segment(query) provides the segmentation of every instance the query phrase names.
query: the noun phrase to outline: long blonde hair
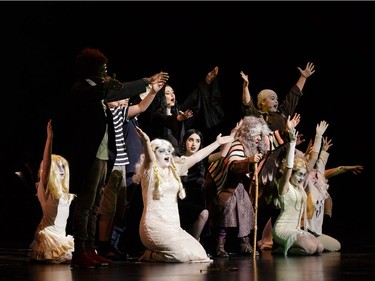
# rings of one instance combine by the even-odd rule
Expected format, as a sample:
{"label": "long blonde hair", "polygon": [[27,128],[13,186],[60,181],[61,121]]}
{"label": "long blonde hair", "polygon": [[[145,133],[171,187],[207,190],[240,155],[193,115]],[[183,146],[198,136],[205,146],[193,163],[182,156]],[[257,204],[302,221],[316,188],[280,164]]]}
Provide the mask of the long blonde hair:
{"label": "long blonde hair", "polygon": [[[155,184],[154,187],[153,196],[154,200],[159,200],[163,194],[163,183],[160,176],[159,172],[159,168],[156,159],[152,164],[152,175],[154,175],[154,180]],[[177,157],[172,157],[171,165],[173,177],[178,181],[179,191],[178,195],[180,199],[184,199],[186,197],[186,193],[175,165],[175,161]],[[144,156],[144,152],[140,157],[138,162],[136,165],[136,171],[133,177],[133,181],[139,184],[141,181],[142,175],[148,173],[145,171],[144,162],[145,154]],[[159,147],[163,145],[167,145],[172,155],[174,151],[173,145],[168,141],[164,139],[153,139],[150,143],[153,153]]]}
{"label": "long blonde hair", "polygon": [[[50,194],[56,199],[64,198],[65,200],[72,201],[76,195],[69,193],[70,170],[68,161],[63,157],[59,155],[53,154],[51,156],[51,165],[49,173],[48,180],[45,192]],[[65,174],[62,180],[59,173],[58,164],[60,161],[65,168]],[[43,160],[40,165],[39,174],[40,179],[43,171],[42,166],[43,168]]]}

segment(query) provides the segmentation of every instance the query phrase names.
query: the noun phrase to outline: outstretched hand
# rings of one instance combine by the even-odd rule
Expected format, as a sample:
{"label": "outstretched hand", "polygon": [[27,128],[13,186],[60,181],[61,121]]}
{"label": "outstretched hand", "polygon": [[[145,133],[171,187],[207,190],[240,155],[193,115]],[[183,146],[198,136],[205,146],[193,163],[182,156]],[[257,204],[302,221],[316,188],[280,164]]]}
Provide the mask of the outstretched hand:
{"label": "outstretched hand", "polygon": [[306,78],[310,77],[315,71],[314,68],[314,64],[309,62],[308,62],[305,69],[303,71],[299,66],[298,69],[300,71],[301,75],[305,77]]}
{"label": "outstretched hand", "polygon": [[150,141],[150,138],[149,137],[140,127],[136,126],[136,131],[139,137],[145,142]]}
{"label": "outstretched hand", "polygon": [[292,128],[293,129],[299,124],[300,120],[300,114],[296,113],[295,113],[292,119],[290,119],[290,115],[288,116],[286,124],[286,128],[289,132]]}
{"label": "outstretched hand", "polygon": [[50,119],[47,124],[47,137],[49,138],[53,138],[53,133],[52,124],[52,120]]}
{"label": "outstretched hand", "polygon": [[316,134],[322,136],[325,132],[329,125],[326,121],[322,120],[324,121],[321,121],[318,125],[317,123],[316,130]]}
{"label": "outstretched hand", "polygon": [[328,139],[328,137],[323,137],[323,141],[322,150],[324,151],[328,151],[329,148],[333,145],[332,140],[333,139]]}
{"label": "outstretched hand", "polygon": [[149,83],[151,84],[155,84],[155,83],[160,85],[161,87],[166,83],[169,78],[169,76],[167,72],[162,72],[162,71],[158,73],[149,78],[148,79]]}
{"label": "outstretched hand", "polygon": [[193,117],[193,111],[189,109],[184,112],[185,111],[179,111],[179,116],[180,116],[182,117],[177,117],[178,121],[183,121],[188,119],[192,117]]}
{"label": "outstretched hand", "polygon": [[358,175],[359,174],[363,171],[364,167],[361,165],[357,165],[353,166],[342,166],[342,170],[343,169],[346,171],[351,171],[354,175]]}
{"label": "outstretched hand", "polygon": [[222,136],[221,132],[217,137],[216,140],[220,145],[228,143],[235,141],[234,140],[233,136]]}
{"label": "outstretched hand", "polygon": [[240,121],[236,123],[236,125],[231,131],[230,136],[233,136],[233,138],[236,134],[238,130],[241,126],[243,122],[243,119],[240,120]]}
{"label": "outstretched hand", "polygon": [[219,70],[219,67],[217,66],[215,66],[213,70],[208,73],[207,74],[205,80],[208,85],[213,81],[218,74]]}
{"label": "outstretched hand", "polygon": [[246,75],[242,70],[240,73],[240,74],[242,78],[244,81],[244,86],[247,86],[249,82],[248,77],[247,73]]}

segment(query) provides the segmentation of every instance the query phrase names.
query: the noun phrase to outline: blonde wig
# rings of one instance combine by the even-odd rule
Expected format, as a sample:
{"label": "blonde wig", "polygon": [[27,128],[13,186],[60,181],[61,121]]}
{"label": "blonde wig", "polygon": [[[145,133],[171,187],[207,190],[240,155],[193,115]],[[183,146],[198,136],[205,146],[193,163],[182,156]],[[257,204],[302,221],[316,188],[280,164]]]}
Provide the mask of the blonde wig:
{"label": "blonde wig", "polygon": [[258,93],[257,100],[257,105],[260,110],[262,107],[262,102],[267,98],[272,95],[275,95],[277,97],[276,91],[275,93],[273,90],[267,89],[265,89],[263,90]]}
{"label": "blonde wig", "polygon": [[[70,171],[68,161],[63,157],[59,155],[53,154],[51,156],[51,165],[49,174],[48,181],[45,192],[50,194],[56,199],[64,198],[65,200],[72,201],[76,195],[69,193]],[[63,165],[64,169],[64,176],[61,180],[61,178],[58,166],[59,162]],[[39,174],[39,178],[41,178],[43,164],[43,160],[40,165]]]}
{"label": "blonde wig", "polygon": [[[151,141],[150,143],[153,153],[159,147],[163,145],[167,146],[170,151],[172,159],[171,166],[166,169],[171,169],[172,173],[174,177],[178,182],[179,186],[179,191],[178,195],[180,199],[184,199],[186,196],[185,190],[183,187],[180,177],[177,172],[175,164],[175,160],[180,162],[180,157],[173,156],[174,149],[172,144],[168,141],[164,139],[158,139],[158,138]],[[161,175],[162,172],[156,160],[152,164],[152,171],[151,175],[154,177],[152,181],[149,181],[155,183],[154,187],[153,196],[154,200],[159,200],[163,194],[164,184],[163,178]],[[145,171],[144,162],[145,157],[143,153],[136,165],[136,172],[133,178],[133,182],[140,184],[143,174],[147,174],[148,171]]]}
{"label": "blonde wig", "polygon": [[[305,168],[308,174],[309,171],[308,168],[308,163],[307,159],[304,154],[298,153],[296,155],[295,153],[294,159],[292,171],[293,173],[303,168]],[[283,173],[286,169],[286,160],[285,157],[282,161],[281,169],[280,172]]]}

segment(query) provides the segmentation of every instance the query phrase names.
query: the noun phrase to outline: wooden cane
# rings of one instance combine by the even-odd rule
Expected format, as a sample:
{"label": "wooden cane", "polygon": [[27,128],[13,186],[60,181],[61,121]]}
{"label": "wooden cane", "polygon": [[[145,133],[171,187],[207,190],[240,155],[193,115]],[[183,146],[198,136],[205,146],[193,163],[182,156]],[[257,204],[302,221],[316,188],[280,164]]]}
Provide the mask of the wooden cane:
{"label": "wooden cane", "polygon": [[255,191],[254,214],[254,237],[253,246],[254,244],[253,251],[253,256],[254,260],[256,256],[257,242],[257,224],[258,206],[258,162],[254,163],[254,168],[255,186]]}

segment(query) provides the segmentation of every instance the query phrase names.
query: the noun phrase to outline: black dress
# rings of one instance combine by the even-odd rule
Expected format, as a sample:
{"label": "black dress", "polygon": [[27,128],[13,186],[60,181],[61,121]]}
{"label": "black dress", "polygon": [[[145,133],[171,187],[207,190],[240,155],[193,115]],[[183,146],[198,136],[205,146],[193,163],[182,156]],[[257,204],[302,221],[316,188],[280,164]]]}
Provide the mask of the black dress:
{"label": "black dress", "polygon": [[178,202],[180,219],[181,226],[184,230],[189,231],[196,220],[202,211],[206,209],[206,203],[204,189],[204,180],[206,168],[206,160],[202,160],[189,169],[187,176],[182,176],[181,179],[186,192],[186,196],[182,201],[180,198]]}

